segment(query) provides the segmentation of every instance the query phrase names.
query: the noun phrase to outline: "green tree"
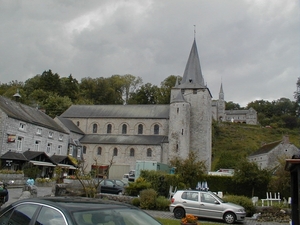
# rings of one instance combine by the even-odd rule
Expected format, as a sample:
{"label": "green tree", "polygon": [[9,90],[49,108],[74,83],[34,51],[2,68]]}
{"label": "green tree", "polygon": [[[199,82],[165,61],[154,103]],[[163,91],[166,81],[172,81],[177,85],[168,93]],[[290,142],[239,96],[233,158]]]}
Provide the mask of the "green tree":
{"label": "green tree", "polygon": [[72,101],[73,102],[75,102],[77,100],[79,92],[79,84],[77,80],[72,77],[72,74],[70,74],[69,77],[64,77],[60,78],[60,85],[61,89],[60,90],[59,95],[63,97],[65,96],[69,97]]}
{"label": "green tree", "polygon": [[45,91],[53,92],[55,93],[59,93],[61,89],[60,84],[60,77],[56,72],[55,74],[50,70],[43,72],[40,78],[39,85],[38,87],[44,90]]}
{"label": "green tree", "polygon": [[176,157],[170,161],[171,166],[176,168],[175,173],[181,176],[182,182],[184,182],[187,188],[195,188],[198,182],[202,180],[203,179],[206,168],[205,167],[205,163],[201,161],[198,161],[197,158],[196,154],[194,151],[190,151],[188,157],[189,158],[183,159],[179,157]]}
{"label": "green tree", "polygon": [[177,78],[179,83],[182,79],[183,78],[174,75],[170,75],[170,76],[166,78],[163,82],[161,82],[160,92],[158,93],[159,95],[157,96],[159,105],[160,104],[168,104],[170,103],[170,99],[171,89],[175,86]]}
{"label": "green tree", "polygon": [[143,85],[134,93],[132,93],[128,101],[129,104],[157,104],[158,102],[158,101],[157,97],[159,92],[159,88],[155,85],[149,84],[151,83],[146,83],[148,84]]}
{"label": "green tree", "polygon": [[225,106],[226,110],[237,110],[241,109],[240,105],[237,103],[235,103],[231,101],[227,102],[225,102]]}
{"label": "green tree", "polygon": [[143,84],[142,79],[141,77],[136,77],[130,74],[127,74],[122,77],[123,81],[123,95],[125,99],[125,104],[127,104],[129,99],[130,93],[134,93],[139,86]]}
{"label": "green tree", "polygon": [[66,96],[64,97],[62,97],[57,94],[53,94],[46,99],[43,106],[46,111],[47,115],[48,115],[53,118],[56,116],[61,114],[72,105],[72,102],[70,98]]}
{"label": "green tree", "polygon": [[259,169],[257,164],[253,162],[250,162],[245,159],[243,162],[240,162],[236,169],[234,174],[233,179],[237,184],[241,184],[245,186],[251,187],[251,193],[252,197],[253,197],[255,193],[255,189],[263,186],[267,186],[269,184],[271,177],[271,172],[265,169],[261,170]]}

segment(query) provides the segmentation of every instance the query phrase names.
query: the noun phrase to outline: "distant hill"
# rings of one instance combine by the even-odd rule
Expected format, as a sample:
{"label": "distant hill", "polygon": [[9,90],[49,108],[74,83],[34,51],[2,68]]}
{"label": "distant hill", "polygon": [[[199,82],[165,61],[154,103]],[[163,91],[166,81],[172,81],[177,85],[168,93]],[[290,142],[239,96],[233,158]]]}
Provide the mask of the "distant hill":
{"label": "distant hill", "polygon": [[268,143],[277,141],[282,139],[284,135],[288,135],[291,143],[300,148],[300,136],[299,129],[292,130],[281,128],[268,128],[257,125],[251,125],[232,123],[218,123],[214,122],[212,130],[212,146],[213,156],[212,167],[212,171],[227,167],[234,168],[236,164],[240,162],[241,160],[257,150],[258,150],[263,143]]}

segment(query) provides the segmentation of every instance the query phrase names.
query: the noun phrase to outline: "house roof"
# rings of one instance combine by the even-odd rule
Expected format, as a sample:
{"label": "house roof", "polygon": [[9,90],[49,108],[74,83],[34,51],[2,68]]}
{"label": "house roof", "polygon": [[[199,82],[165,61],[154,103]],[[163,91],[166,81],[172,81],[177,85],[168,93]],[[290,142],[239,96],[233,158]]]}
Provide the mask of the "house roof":
{"label": "house roof", "polygon": [[22,154],[24,153],[18,152],[9,151],[5,153],[0,157],[1,159],[14,160],[27,161],[27,158]]}
{"label": "house roof", "polygon": [[168,138],[167,136],[157,135],[108,135],[92,134],[88,134],[79,140],[83,144],[114,144],[119,145],[117,144],[132,145],[159,145],[162,143],[166,143],[168,142]]}
{"label": "house roof", "polygon": [[84,132],[69,119],[61,117],[62,116],[58,116],[56,117],[67,129],[68,127],[69,131],[74,132],[72,133],[84,134]]}
{"label": "house roof", "polygon": [[282,143],[282,140],[278,141],[266,144],[262,146],[255,152],[249,155],[252,156],[268,153],[269,152],[277,146]]}
{"label": "house roof", "polygon": [[68,108],[60,117],[67,118],[146,118],[165,119],[169,119],[169,105],[152,105],[147,105],[73,105]]}
{"label": "house roof", "polygon": [[228,115],[240,115],[244,114],[245,115],[249,113],[251,109],[252,110],[255,112],[257,112],[252,108],[249,109],[241,110],[225,110],[225,113]]}
{"label": "house roof", "polygon": [[37,157],[41,156],[45,157],[46,160],[53,163],[53,162],[49,156],[44,152],[36,151],[26,150],[28,151],[26,151],[23,153],[25,157],[29,160],[33,160],[40,161],[35,159],[37,159]]}
{"label": "house roof", "polygon": [[13,101],[12,100],[2,96],[0,96],[0,109],[7,114],[8,117],[12,118],[29,123],[39,126],[47,128],[64,133],[66,133],[66,131],[61,127],[50,117],[44,113],[37,109],[17,102]]}

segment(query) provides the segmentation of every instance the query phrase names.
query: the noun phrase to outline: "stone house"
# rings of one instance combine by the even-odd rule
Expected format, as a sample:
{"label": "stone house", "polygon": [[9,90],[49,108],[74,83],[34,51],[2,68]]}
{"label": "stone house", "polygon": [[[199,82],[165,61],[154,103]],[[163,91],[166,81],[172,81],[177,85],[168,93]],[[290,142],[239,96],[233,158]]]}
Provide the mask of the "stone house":
{"label": "stone house", "polygon": [[282,140],[264,144],[255,152],[248,156],[248,160],[251,162],[256,162],[260,169],[267,169],[265,168],[271,169],[275,168],[278,164],[278,160],[281,158],[291,158],[294,154],[299,154],[299,150],[294,144],[290,143],[289,138],[288,136],[284,136]]}
{"label": "stone house", "polygon": [[[68,132],[66,131],[49,116],[37,109],[11,100],[0,95],[0,157],[8,152],[15,153],[24,153],[28,151],[37,152],[44,152],[49,156],[54,154],[61,155],[66,155],[68,146],[69,136]],[[2,166],[12,170],[21,169],[18,161],[6,159],[10,163],[5,163]]]}

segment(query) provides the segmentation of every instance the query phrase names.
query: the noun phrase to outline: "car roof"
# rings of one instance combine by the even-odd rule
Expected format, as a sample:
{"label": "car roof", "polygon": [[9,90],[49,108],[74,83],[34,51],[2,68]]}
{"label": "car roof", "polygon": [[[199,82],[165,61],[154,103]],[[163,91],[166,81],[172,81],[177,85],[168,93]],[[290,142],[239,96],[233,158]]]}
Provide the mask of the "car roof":
{"label": "car roof", "polygon": [[42,197],[25,199],[19,200],[13,203],[9,207],[24,203],[28,203],[45,204],[54,207],[58,208],[63,211],[71,211],[69,212],[78,211],[93,210],[125,208],[137,209],[137,208],[131,205],[119,202],[107,200],[96,198],[76,197],[72,197],[66,196],[64,197]]}

